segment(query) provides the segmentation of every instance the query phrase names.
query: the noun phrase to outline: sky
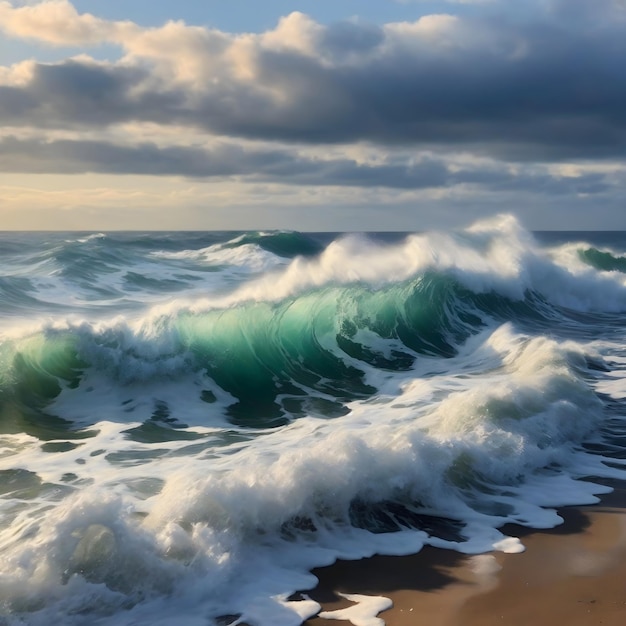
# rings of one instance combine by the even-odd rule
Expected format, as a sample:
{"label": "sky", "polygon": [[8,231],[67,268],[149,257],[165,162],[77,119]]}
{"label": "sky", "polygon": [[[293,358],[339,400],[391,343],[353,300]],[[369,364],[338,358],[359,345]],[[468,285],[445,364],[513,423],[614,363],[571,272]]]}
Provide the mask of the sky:
{"label": "sky", "polygon": [[494,214],[513,213],[531,230],[626,230],[626,0],[300,0],[86,0],[0,1],[0,230],[292,229],[322,231],[422,230],[432,228],[457,228]]}

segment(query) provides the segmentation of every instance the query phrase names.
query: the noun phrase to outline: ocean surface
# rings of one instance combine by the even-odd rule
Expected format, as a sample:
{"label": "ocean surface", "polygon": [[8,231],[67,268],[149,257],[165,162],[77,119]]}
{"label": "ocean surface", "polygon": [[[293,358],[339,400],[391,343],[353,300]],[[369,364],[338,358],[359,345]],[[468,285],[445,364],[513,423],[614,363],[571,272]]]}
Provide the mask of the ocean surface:
{"label": "ocean surface", "polygon": [[305,593],[316,584],[311,568],[377,553],[407,555],[429,544],[469,554],[524,549],[519,540],[500,531],[507,521],[542,529],[560,524],[556,506],[594,503],[626,469],[626,233],[530,233],[511,216],[501,216],[461,231],[384,234],[313,234],[293,232],[93,233],[0,233],[0,624],[62,625],[295,626],[320,609]]}

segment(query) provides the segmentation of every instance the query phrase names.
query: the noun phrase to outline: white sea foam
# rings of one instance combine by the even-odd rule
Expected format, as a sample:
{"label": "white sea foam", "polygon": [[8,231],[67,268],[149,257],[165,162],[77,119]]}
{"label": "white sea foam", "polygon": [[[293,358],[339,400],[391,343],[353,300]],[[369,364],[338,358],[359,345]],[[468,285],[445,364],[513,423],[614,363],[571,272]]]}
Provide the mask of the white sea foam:
{"label": "white sea foam", "polygon": [[347,594],[339,593],[340,596],[354,603],[353,605],[345,609],[321,612],[319,616],[325,619],[336,620],[343,620],[348,621],[355,626],[385,626],[384,620],[376,616],[380,613],[392,607],[393,603],[390,599],[378,596],[368,596],[356,594]]}
{"label": "white sea foam", "polygon": [[[94,233],[82,238],[80,238],[76,240],[75,241],[79,243],[87,243],[94,240],[105,239],[107,235],[104,233]],[[72,242],[72,240],[67,240],[68,244]]]}
{"label": "white sea foam", "polygon": [[[449,362],[446,372],[420,381],[415,371],[396,373],[377,403],[353,402],[351,414],[338,422],[304,418],[279,431],[260,433],[248,442],[218,443],[224,424],[194,429],[210,443],[194,452],[191,442],[164,442],[156,446],[126,439],[123,432],[148,417],[151,396],[164,390],[144,389],[145,413],[138,404],[132,415],[136,421],[96,422],[99,435],[60,455],[41,452],[36,440],[0,463],[0,468],[28,467],[50,484],[63,484],[63,476],[72,468],[71,493],[57,502],[44,498],[18,514],[1,536],[7,567],[0,581],[3,596],[15,608],[45,603],[52,610],[76,617],[66,623],[82,623],[81,610],[115,611],[114,617],[101,623],[130,624],[140,619],[170,619],[181,610],[230,614],[239,612],[260,624],[298,624],[313,605],[293,607],[286,599],[290,592],[313,585],[308,568],[328,563],[338,556],[354,558],[379,552],[404,553],[417,551],[425,542],[470,553],[492,550],[519,551],[522,544],[495,529],[507,520],[546,528],[560,522],[553,510],[542,507],[593,501],[602,488],[569,476],[620,474],[575,448],[596,426],[600,412],[596,398],[574,371],[585,351],[579,345],[517,335],[509,325],[487,334]],[[420,501],[425,510],[466,522],[464,542],[431,537],[419,530],[378,536],[349,526],[350,504],[355,501]],[[121,396],[107,402],[106,393],[91,405],[99,413],[122,411]],[[317,529],[314,534],[299,527],[297,520],[310,519]],[[29,623],[43,623],[50,616],[32,612]],[[117,612],[128,600],[139,603],[125,614]],[[166,608],[163,598],[169,594],[179,597]],[[561,469],[542,474],[542,469],[551,465]],[[480,492],[480,484],[490,485],[489,491]],[[451,470],[461,482],[450,481]],[[474,360],[481,368],[470,371]],[[72,415],[66,404],[61,413]],[[493,367],[484,373],[485,361]]]}
{"label": "white sea foam", "polygon": [[157,310],[160,315],[182,307],[195,311],[232,306],[251,300],[273,302],[332,285],[364,284],[376,288],[388,284],[407,280],[430,271],[451,275],[462,285],[475,293],[495,292],[514,300],[522,300],[528,292],[533,292],[555,305],[581,311],[626,311],[626,276],[612,272],[600,272],[579,262],[573,264],[569,255],[561,257],[539,247],[528,232],[508,215],[497,220],[484,223],[459,234],[429,233],[409,236],[400,243],[382,245],[363,236],[351,235],[330,243],[321,255],[313,259],[298,256],[288,264],[247,283],[231,294],[216,299],[179,302]]}
{"label": "white sea foam", "polygon": [[285,260],[263,249],[258,244],[244,244],[232,246],[243,238],[240,237],[225,244],[216,244],[203,248],[173,252],[163,251],[156,251],[151,254],[156,258],[163,259],[192,261],[211,266],[228,266],[251,272],[259,272],[266,271],[279,265],[284,264]]}
{"label": "white sea foam", "polygon": [[[0,601],[14,623],[46,625],[61,618],[67,625],[205,624],[221,615],[262,626],[296,626],[320,609],[314,601],[292,599],[291,594],[316,585],[310,570],[341,558],[414,553],[429,544],[470,554],[523,551],[522,541],[500,532],[506,521],[542,529],[561,523],[557,506],[595,502],[608,488],[580,478],[624,478],[626,462],[584,449],[585,442],[610,445],[602,436],[608,409],[600,393],[623,399],[626,376],[623,333],[618,326],[597,338],[582,324],[573,328],[587,339],[564,339],[560,329],[501,320],[486,312],[466,338],[448,337],[451,349],[445,358],[412,350],[397,335],[376,334],[372,320],[387,313],[384,306],[368,311],[336,299],[356,285],[356,299],[385,295],[388,286],[433,274],[449,276],[474,293],[496,292],[517,301],[529,290],[553,305],[606,312],[625,309],[623,277],[570,262],[557,247],[546,252],[514,220],[500,219],[457,234],[413,234],[397,244],[383,245],[359,236],[334,241],[318,258],[262,263],[241,257],[242,273],[197,273],[209,296],[199,303],[195,286],[153,308],[147,291],[137,298],[144,306],[118,316],[80,311],[41,322],[10,320],[2,337],[2,401],[23,400],[23,382],[56,380],[63,390],[47,400],[40,438],[26,414],[25,431],[0,437],[0,470],[4,479],[0,528]],[[216,331],[227,348],[240,341],[257,373],[270,370],[265,350],[277,318],[284,333],[274,352],[285,360],[272,364],[270,383],[282,375],[297,388],[293,397],[341,402],[346,414],[339,418],[303,416],[275,429],[234,424],[229,411],[238,399],[210,377],[216,356],[208,339]],[[291,365],[309,366],[293,346],[307,335],[322,354],[361,371],[372,393],[336,395],[311,365],[311,382],[294,384],[285,374]],[[399,370],[346,354],[337,340],[343,324],[365,320],[349,337],[354,344],[393,360],[401,352],[408,360]],[[358,598],[356,606],[340,614],[355,623],[375,624],[384,601]],[[74,353],[83,364],[75,381],[54,378],[55,368]],[[159,266],[155,259],[136,261],[133,270],[145,277]],[[189,262],[188,257],[165,259],[164,276],[174,276],[176,262]],[[250,273],[270,268],[272,273],[251,279]],[[64,431],[54,420],[55,415],[68,421]],[[17,419],[9,404],[3,417]],[[238,353],[229,358],[237,372]],[[290,394],[280,388],[277,401]]]}

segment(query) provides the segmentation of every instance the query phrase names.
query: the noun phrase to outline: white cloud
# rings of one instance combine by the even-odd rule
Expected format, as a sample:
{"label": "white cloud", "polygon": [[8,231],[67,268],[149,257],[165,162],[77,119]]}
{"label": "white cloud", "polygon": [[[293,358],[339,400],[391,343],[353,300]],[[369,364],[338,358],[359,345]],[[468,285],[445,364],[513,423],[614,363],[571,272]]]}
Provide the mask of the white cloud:
{"label": "white cloud", "polygon": [[7,1],[0,2],[0,28],[9,34],[17,37],[34,39],[59,46],[97,44],[111,38],[118,25],[88,14],[79,14],[71,3],[66,0],[49,0],[37,4],[17,7]]}
{"label": "white cloud", "polygon": [[307,15],[300,12],[294,12],[280,19],[276,28],[261,35],[259,43],[267,48],[277,50],[292,50],[304,54],[315,56],[324,28]]}
{"label": "white cloud", "polygon": [[[325,65],[335,66],[358,59],[366,60],[368,50],[359,49],[357,56],[341,45],[339,50],[326,49],[324,38],[333,34],[333,27],[321,25],[303,13],[294,12],[280,19],[275,28],[259,34],[246,33],[231,34],[204,27],[188,25],[181,21],[170,21],[158,28],[144,28],[128,21],[110,21],[85,13],[80,15],[69,0],[48,0],[31,6],[18,7],[6,1],[0,1],[0,29],[10,36],[31,39],[54,46],[93,46],[107,43],[120,46],[125,54],[125,62],[132,63],[150,61],[163,76],[198,86],[227,77],[235,77],[243,81],[256,79],[258,57],[262,52],[295,53],[310,57]],[[430,15],[413,22],[401,22],[387,25],[380,32],[385,37],[369,46],[369,51],[380,55],[397,46],[408,45],[430,49],[438,46],[443,48],[466,39],[468,34],[460,20],[450,15]],[[364,25],[355,25],[355,31],[365,31]]]}
{"label": "white cloud", "polygon": [[35,64],[33,61],[24,61],[8,66],[0,66],[0,85],[19,87],[27,85],[32,80]]}

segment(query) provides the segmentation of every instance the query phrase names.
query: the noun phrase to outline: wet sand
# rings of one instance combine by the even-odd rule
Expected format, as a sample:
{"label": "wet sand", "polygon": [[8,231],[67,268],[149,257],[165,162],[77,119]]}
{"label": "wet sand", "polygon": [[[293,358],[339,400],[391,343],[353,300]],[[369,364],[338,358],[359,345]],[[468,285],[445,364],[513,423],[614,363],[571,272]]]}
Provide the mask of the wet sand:
{"label": "wet sand", "polygon": [[[626,487],[620,485],[597,505],[590,507],[571,507],[559,511],[566,523],[549,531],[534,531],[511,525],[502,530],[507,534],[520,537],[526,548],[522,554],[495,553],[469,557],[450,551],[427,547],[417,555],[406,557],[375,557],[354,562],[342,562],[314,571],[320,581],[318,587],[307,594],[322,604],[322,611],[333,611],[353,604],[337,593],[384,596],[393,600],[393,608],[378,614],[387,626],[411,626],[422,624],[433,626],[551,626],[563,624],[569,626],[623,626],[626,622]],[[306,622],[306,626],[330,626],[347,622],[314,617]]]}

